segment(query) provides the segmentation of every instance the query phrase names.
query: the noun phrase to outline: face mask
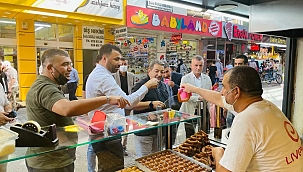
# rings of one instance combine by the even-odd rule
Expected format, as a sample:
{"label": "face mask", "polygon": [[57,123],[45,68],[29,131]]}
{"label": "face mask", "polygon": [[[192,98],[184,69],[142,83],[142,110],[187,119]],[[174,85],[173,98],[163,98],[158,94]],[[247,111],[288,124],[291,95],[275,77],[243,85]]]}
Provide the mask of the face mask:
{"label": "face mask", "polygon": [[233,104],[228,104],[226,100],[226,96],[232,91],[235,89],[236,88],[233,89],[228,92],[227,93],[225,96],[221,96],[221,97],[224,107],[225,108],[233,114],[236,115],[238,114],[235,110],[233,105],[236,103],[237,99],[235,100]]}
{"label": "face mask", "polygon": [[127,72],[127,66],[120,66],[119,70],[122,72]]}
{"label": "face mask", "polygon": [[57,69],[53,67],[59,74],[58,78],[54,77],[54,75],[52,74],[56,82],[60,85],[64,85],[70,80],[68,79],[61,74]]}

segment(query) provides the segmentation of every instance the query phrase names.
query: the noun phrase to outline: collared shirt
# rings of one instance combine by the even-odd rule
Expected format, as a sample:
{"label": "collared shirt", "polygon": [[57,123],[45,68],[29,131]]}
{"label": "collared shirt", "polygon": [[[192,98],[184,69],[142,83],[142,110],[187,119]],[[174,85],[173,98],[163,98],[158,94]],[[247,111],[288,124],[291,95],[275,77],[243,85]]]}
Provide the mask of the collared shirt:
{"label": "collared shirt", "polygon": [[[129,101],[131,105],[135,105],[140,102],[148,91],[148,88],[144,85],[140,87],[137,91],[129,95],[126,95],[126,94],[119,86],[110,72],[104,67],[98,64],[96,66],[89,76],[86,85],[86,98],[90,98],[107,95],[108,96],[121,96],[128,100]],[[97,108],[106,113],[118,113],[122,115],[125,115],[124,109],[118,108],[114,105],[113,105],[106,104],[102,106],[98,108]],[[94,111],[89,112],[90,117],[92,115]]]}
{"label": "collared shirt", "polygon": [[78,83],[79,81],[78,73],[76,69],[72,68],[72,71],[70,73],[70,80],[67,82],[70,83],[74,82]]}
{"label": "collared shirt", "polygon": [[194,76],[195,86],[201,88],[202,88],[202,81],[201,74],[198,79],[193,73],[192,73]]}

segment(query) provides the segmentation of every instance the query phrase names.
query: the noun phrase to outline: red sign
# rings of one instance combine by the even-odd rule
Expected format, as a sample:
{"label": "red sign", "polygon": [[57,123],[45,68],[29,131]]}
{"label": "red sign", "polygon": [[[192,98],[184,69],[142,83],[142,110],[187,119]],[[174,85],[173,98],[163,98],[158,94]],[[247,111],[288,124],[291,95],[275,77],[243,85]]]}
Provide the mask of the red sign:
{"label": "red sign", "polygon": [[209,20],[198,18],[174,14],[167,12],[160,11],[148,9],[132,6],[127,6],[127,27],[140,28],[148,29],[153,30],[159,30],[171,32],[176,33],[183,33],[201,35],[205,36],[209,36],[222,37],[222,22],[220,22]]}
{"label": "red sign", "polygon": [[224,25],[224,29],[226,37],[231,41],[233,39],[240,39],[256,41],[262,41],[263,37],[263,35],[261,34],[249,33],[247,28],[244,26],[234,24],[230,22],[226,22],[228,23],[222,24]]}

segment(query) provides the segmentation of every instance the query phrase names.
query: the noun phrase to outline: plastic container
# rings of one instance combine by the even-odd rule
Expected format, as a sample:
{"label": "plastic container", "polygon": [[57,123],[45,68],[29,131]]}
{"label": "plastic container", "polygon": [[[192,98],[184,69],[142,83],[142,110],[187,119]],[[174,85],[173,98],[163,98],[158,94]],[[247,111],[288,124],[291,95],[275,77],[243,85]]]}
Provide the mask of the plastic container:
{"label": "plastic container", "polygon": [[18,133],[14,132],[3,127],[0,127],[0,157],[5,156],[14,152],[15,150],[15,140],[18,139]]}
{"label": "plastic container", "polygon": [[126,127],[127,123],[126,122],[126,118],[123,116],[117,113],[108,113],[107,116],[106,121],[107,127],[109,131],[110,134],[117,134],[122,133],[126,131]]}
{"label": "plastic container", "polygon": [[104,131],[105,122],[106,118],[106,114],[104,112],[96,110],[94,114],[91,120],[88,116],[77,117],[77,121],[79,126],[88,132],[89,135],[100,134],[102,134]]}

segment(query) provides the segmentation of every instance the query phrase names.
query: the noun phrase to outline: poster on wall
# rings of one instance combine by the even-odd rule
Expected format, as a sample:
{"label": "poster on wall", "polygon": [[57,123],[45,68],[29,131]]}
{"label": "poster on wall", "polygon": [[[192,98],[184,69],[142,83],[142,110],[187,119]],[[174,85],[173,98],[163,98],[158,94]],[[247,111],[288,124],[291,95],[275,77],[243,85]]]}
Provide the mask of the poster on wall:
{"label": "poster on wall", "polygon": [[123,0],[101,0],[103,1],[97,0],[86,0],[86,2],[82,5],[76,9],[76,12],[88,14],[105,17],[115,18],[119,19],[123,19]]}
{"label": "poster on wall", "polygon": [[82,39],[82,45],[83,49],[99,49],[104,43],[104,29],[102,28],[91,26],[82,26],[82,30],[83,34]]}

